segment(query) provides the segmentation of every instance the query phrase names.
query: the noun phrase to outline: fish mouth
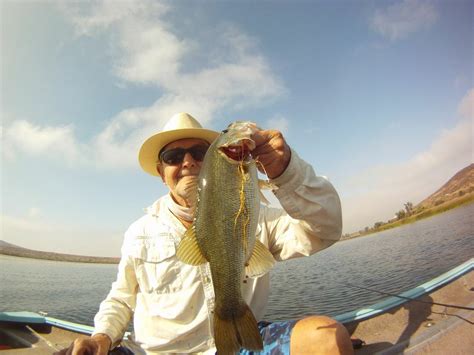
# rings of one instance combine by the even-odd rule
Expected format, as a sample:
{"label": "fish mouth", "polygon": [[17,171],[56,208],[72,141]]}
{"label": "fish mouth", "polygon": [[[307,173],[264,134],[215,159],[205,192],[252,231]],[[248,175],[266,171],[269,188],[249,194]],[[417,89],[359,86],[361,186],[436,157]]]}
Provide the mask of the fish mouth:
{"label": "fish mouth", "polygon": [[251,144],[250,144],[245,141],[244,141],[237,145],[233,145],[223,146],[218,149],[226,156],[226,157],[232,161],[237,162],[242,162],[246,161],[251,160]]}

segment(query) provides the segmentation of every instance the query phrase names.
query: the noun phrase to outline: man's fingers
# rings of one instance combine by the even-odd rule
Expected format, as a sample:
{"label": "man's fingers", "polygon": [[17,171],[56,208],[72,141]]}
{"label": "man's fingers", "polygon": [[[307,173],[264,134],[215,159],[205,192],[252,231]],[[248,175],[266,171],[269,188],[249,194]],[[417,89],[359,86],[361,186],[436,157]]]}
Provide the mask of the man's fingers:
{"label": "man's fingers", "polygon": [[262,145],[271,140],[274,131],[268,130],[258,130],[252,134],[252,139],[255,143],[257,148]]}
{"label": "man's fingers", "polygon": [[186,176],[182,178],[181,179],[178,183],[178,184],[180,183],[186,185],[186,186],[196,184],[198,180],[198,177],[196,176]]}
{"label": "man's fingers", "polygon": [[178,185],[182,185],[180,186],[185,187],[196,185],[197,183],[197,178],[185,177],[178,182]]}
{"label": "man's fingers", "polygon": [[255,133],[252,137],[256,145],[254,152],[263,153],[270,153],[275,150],[283,149],[285,147],[286,143],[281,132],[274,130],[268,130],[264,131],[259,131]]}
{"label": "man's fingers", "polygon": [[290,149],[285,140],[281,132],[276,130],[261,130],[255,132],[252,137],[256,145],[255,149],[252,151],[252,155],[264,166],[259,166],[259,170],[267,174],[268,178],[274,178],[282,174],[288,165],[291,156]]}
{"label": "man's fingers", "polygon": [[89,338],[87,339],[76,339],[73,344],[73,348],[71,354],[72,355],[93,355],[97,354],[98,347],[96,342]]}
{"label": "man's fingers", "polygon": [[56,355],[107,355],[109,346],[110,346],[109,342],[99,341],[93,338],[77,338],[67,349],[63,349],[53,354]]}

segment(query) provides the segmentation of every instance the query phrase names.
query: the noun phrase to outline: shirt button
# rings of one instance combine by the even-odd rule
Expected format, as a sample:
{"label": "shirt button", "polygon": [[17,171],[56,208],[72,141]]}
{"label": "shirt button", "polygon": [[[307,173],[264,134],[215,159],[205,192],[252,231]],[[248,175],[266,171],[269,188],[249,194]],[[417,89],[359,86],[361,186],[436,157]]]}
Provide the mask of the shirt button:
{"label": "shirt button", "polygon": [[204,279],[205,283],[208,284],[210,283],[210,279],[207,275]]}

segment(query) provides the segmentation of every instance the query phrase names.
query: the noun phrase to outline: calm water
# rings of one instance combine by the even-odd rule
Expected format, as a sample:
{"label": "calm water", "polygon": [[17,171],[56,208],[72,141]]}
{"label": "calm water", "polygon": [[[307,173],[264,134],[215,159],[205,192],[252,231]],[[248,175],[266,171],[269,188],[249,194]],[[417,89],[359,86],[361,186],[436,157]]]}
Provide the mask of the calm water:
{"label": "calm water", "polygon": [[[413,287],[449,270],[474,256],[474,203],[413,224],[365,237],[341,242],[311,257],[292,260],[277,264],[271,274],[272,290],[266,319],[273,320],[291,319],[311,314],[324,314],[333,315],[371,304],[385,297],[377,293],[353,288],[348,284],[355,284],[389,292],[399,292]],[[107,294],[116,273],[116,265],[105,265],[55,262],[4,256],[0,255],[0,311],[46,311],[50,316],[91,325],[100,302]]]}

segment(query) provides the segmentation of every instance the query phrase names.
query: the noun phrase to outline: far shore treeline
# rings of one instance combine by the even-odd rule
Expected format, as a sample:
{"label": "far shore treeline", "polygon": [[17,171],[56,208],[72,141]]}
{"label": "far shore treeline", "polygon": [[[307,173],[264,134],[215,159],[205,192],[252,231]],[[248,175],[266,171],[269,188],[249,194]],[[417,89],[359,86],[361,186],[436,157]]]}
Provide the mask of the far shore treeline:
{"label": "far shore treeline", "polygon": [[118,264],[120,259],[121,258],[115,257],[102,257],[86,256],[67,254],[40,251],[24,248],[8,243],[4,241],[0,240],[0,254],[19,257],[24,257],[28,258],[50,260],[55,261],[72,262],[89,263],[112,264]]}

